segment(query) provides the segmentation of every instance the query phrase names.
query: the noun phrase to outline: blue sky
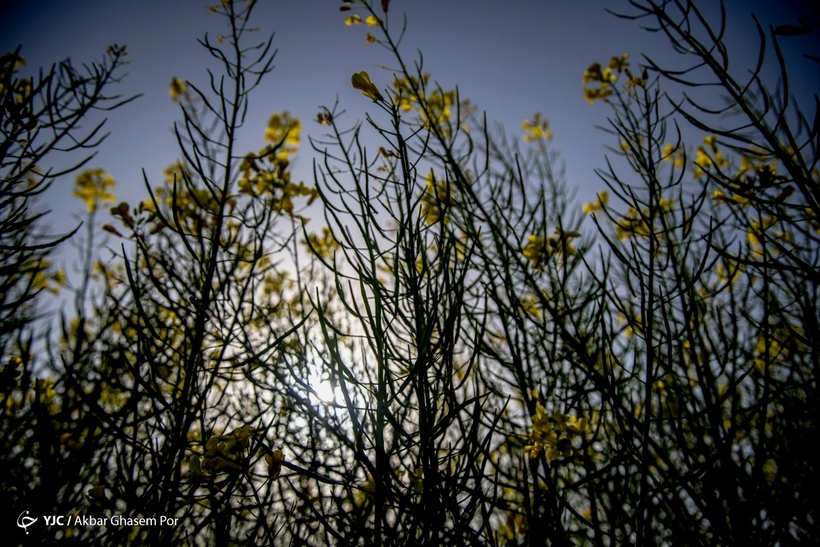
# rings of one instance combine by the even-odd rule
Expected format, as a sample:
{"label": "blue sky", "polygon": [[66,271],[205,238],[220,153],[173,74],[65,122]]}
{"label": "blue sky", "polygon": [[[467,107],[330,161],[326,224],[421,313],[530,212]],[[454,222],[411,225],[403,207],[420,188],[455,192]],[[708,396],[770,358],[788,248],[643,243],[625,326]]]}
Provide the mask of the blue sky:
{"label": "blue sky", "polygon": [[[409,27],[402,48],[408,59],[416,58],[419,49],[424,53],[425,69],[446,89],[456,86],[493,120],[504,124],[508,132],[520,135],[520,123],[539,110],[549,120],[555,136],[552,147],[560,152],[569,187],[578,189],[578,202],[590,199],[603,185],[593,170],[604,165],[605,144],[617,144],[594,126],[606,124],[607,108],[604,104],[589,105],[582,97],[581,77],[588,64],[628,52],[634,64],[643,53],[677,62],[660,36],[641,31],[637,22],[616,19],[604,9],[628,10],[627,1],[577,0],[512,0],[507,2],[467,0],[394,0],[390,6],[391,27],[398,27],[405,12]],[[99,59],[111,43],[126,44],[131,62],[125,82],[116,90],[124,95],[142,93],[144,97],[109,114],[107,129],[111,134],[90,165],[106,168],[118,182],[117,196],[133,204],[147,196],[142,181],[142,168],[154,183],[162,182],[162,169],[179,158],[171,128],[179,110],[168,95],[169,80],[175,76],[205,85],[208,55],[195,41],[207,31],[212,37],[224,31],[224,19],[209,13],[203,0],[87,0],[68,2],[61,0],[0,0],[0,49],[7,52],[20,44],[31,69],[70,57],[75,64]],[[363,118],[373,104],[350,86],[350,74],[365,69],[382,88],[393,79],[375,65],[392,64],[385,50],[365,42],[366,26],[345,27],[337,2],[260,0],[253,23],[260,28],[259,40],[275,31],[276,67],[252,97],[249,120],[242,136],[243,150],[259,149],[269,115],[285,109],[303,120],[303,147],[294,169],[295,178],[312,182],[311,159],[305,136],[321,134],[322,127],[312,121],[321,105],[332,106],[337,96],[349,122]],[[749,12],[754,10],[765,24],[796,23],[797,17],[810,12],[811,1],[780,2],[728,0],[727,4],[730,26],[727,41],[740,70],[752,64],[757,53],[757,38]],[[72,225],[71,214],[83,211],[83,204],[70,197],[74,177],[67,177],[53,186],[43,203],[54,211],[49,222],[59,230]],[[798,59],[798,92],[816,91],[820,65]],[[816,35],[786,42],[787,52],[820,54]],[[714,8],[716,2],[702,2]]]}

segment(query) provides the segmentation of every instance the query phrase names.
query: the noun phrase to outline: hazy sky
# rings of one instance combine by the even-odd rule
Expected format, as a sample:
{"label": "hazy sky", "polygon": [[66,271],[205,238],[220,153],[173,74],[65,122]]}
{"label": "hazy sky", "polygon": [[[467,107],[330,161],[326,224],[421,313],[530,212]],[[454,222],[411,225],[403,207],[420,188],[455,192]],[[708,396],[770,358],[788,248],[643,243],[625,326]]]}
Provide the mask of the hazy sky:
{"label": "hazy sky", "polygon": [[[628,52],[634,65],[645,52],[657,58],[670,58],[670,49],[659,35],[641,31],[637,22],[616,19],[604,9],[630,10],[626,1],[578,0],[510,0],[506,2],[469,0],[393,0],[390,11],[390,28],[398,28],[405,12],[409,26],[402,47],[407,58],[416,58],[419,48],[424,54],[425,69],[446,89],[456,86],[493,120],[504,123],[508,132],[520,135],[520,123],[539,110],[549,120],[554,133],[553,147],[560,152],[570,187],[578,187],[579,202],[589,199],[602,186],[593,169],[604,166],[605,143],[616,144],[595,126],[606,124],[607,108],[604,104],[589,105],[582,97],[582,75],[588,64]],[[135,203],[146,196],[140,171],[144,168],[154,184],[162,181],[162,169],[179,158],[170,128],[179,111],[168,95],[169,80],[175,76],[205,85],[208,55],[195,41],[207,31],[212,37],[225,31],[225,19],[209,13],[203,0],[0,0],[0,50],[8,52],[20,44],[31,69],[70,57],[74,64],[100,59],[110,43],[126,44],[131,62],[125,82],[117,88],[123,94],[143,93],[143,98],[109,114],[108,130],[112,133],[90,165],[106,168],[118,182],[117,197]],[[288,110],[303,120],[303,153],[296,159],[295,179],[312,182],[310,153],[306,136],[323,132],[313,120],[322,105],[332,106],[337,96],[351,123],[374,109],[372,103],[350,86],[350,75],[365,69],[379,86],[388,86],[392,76],[374,65],[391,63],[386,51],[365,41],[366,26],[346,26],[338,2],[260,0],[252,23],[260,29],[259,40],[275,31],[276,67],[252,96],[249,121],[242,136],[242,150],[259,149],[268,118],[273,111]],[[730,25],[727,41],[741,71],[752,63],[757,52],[757,38],[749,12],[754,9],[764,24],[792,23],[810,11],[811,2],[731,1],[727,2]],[[82,212],[83,204],[70,197],[74,178],[67,177],[53,187],[44,201],[54,212],[50,222],[57,227],[68,225],[71,212]],[[820,65],[803,60],[797,75],[804,90],[817,91]],[[813,37],[793,38],[785,46],[820,56],[816,31]],[[718,3],[704,0],[703,5],[713,8]]]}

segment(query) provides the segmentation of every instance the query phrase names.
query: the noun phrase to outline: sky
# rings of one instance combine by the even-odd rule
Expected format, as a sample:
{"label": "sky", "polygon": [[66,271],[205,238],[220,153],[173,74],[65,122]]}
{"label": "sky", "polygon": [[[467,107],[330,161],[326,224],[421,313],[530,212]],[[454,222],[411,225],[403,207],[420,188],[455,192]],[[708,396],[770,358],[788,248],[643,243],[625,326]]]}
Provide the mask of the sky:
{"label": "sky", "polygon": [[[611,56],[629,53],[634,67],[642,53],[679,63],[662,37],[641,30],[639,23],[615,18],[604,9],[630,11],[627,0],[510,0],[506,2],[475,0],[393,0],[390,6],[390,27],[398,29],[405,14],[408,27],[401,49],[408,59],[417,59],[419,49],[423,54],[425,70],[446,90],[455,87],[508,132],[520,136],[520,125],[537,111],[547,118],[554,133],[552,148],[559,151],[569,189],[576,192],[579,205],[605,186],[593,170],[605,166],[606,145],[618,145],[596,126],[606,125],[608,110],[604,104],[589,105],[582,97],[582,74],[592,61],[606,63]],[[162,170],[180,158],[171,129],[180,112],[167,93],[172,76],[205,85],[208,54],[196,41],[207,31],[211,37],[225,32],[225,19],[209,13],[204,0],[72,0],[0,0],[0,50],[6,52],[20,45],[30,71],[69,58],[75,65],[100,59],[110,44],[126,44],[131,62],[125,81],[114,89],[124,96],[141,93],[143,97],[109,114],[106,129],[111,133],[89,166],[106,168],[118,182],[117,197],[134,204],[146,197],[142,169],[154,184],[162,183]],[[260,0],[252,21],[259,29],[259,41],[274,31],[275,68],[253,95],[247,124],[241,135],[240,150],[253,150],[262,147],[262,138],[270,113],[286,110],[303,120],[303,146],[294,166],[294,179],[312,183],[312,154],[307,145],[307,135],[319,136],[324,128],[313,121],[322,106],[332,106],[337,96],[350,124],[374,109],[372,103],[350,86],[351,74],[365,69],[380,87],[388,86],[393,77],[376,65],[392,65],[386,51],[365,41],[366,26],[346,26],[337,2]],[[755,62],[758,38],[749,12],[756,12],[764,24],[796,24],[798,17],[811,12],[811,1],[726,0],[730,28],[726,40],[739,71]],[[48,221],[58,231],[77,224],[71,217],[83,211],[83,204],[70,196],[74,177],[66,177],[54,184],[42,201],[52,212]],[[811,36],[791,39],[783,45],[797,61],[797,93],[816,93],[820,65],[800,58],[800,51],[820,56],[817,31]],[[712,9],[717,3],[710,0],[701,3]]]}

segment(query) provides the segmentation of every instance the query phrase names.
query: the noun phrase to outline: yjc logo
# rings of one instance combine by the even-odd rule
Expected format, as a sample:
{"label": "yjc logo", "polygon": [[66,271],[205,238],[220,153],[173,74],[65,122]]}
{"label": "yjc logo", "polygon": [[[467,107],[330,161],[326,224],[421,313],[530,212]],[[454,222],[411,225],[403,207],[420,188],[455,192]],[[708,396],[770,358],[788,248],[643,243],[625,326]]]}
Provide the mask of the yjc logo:
{"label": "yjc logo", "polygon": [[17,520],[17,526],[24,529],[27,535],[29,532],[28,527],[35,523],[38,519],[27,516],[29,512],[28,509],[20,514]]}

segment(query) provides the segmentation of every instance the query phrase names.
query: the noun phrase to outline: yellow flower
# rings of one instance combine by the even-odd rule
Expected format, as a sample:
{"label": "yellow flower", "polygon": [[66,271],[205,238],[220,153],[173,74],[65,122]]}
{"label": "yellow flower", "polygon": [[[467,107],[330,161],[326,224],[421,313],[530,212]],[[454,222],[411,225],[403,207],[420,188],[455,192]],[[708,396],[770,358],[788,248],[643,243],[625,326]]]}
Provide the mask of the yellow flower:
{"label": "yellow flower", "polygon": [[352,75],[351,82],[353,87],[362,91],[363,95],[376,101],[379,100],[384,100],[376,85],[372,83],[368,74],[365,70]]}
{"label": "yellow flower", "polygon": [[531,294],[528,294],[521,297],[520,300],[519,311],[524,313],[526,315],[537,318],[541,318],[542,314],[537,301],[535,297]]}
{"label": "yellow flower", "polygon": [[763,465],[762,470],[764,475],[769,483],[770,484],[773,482],[777,475],[778,469],[777,463],[772,459],[768,459]]}
{"label": "yellow flower", "polygon": [[583,78],[583,84],[585,85],[591,82],[599,82],[603,81],[603,77],[601,69],[600,63],[592,63],[585,72]]}
{"label": "yellow flower", "polygon": [[761,245],[761,240],[764,236],[764,232],[778,223],[777,219],[768,215],[761,220],[752,220],[750,224],[750,228],[747,232],[747,238],[750,244],[754,246],[758,246]]}
{"label": "yellow flower", "polygon": [[613,94],[611,89],[600,88],[596,89],[590,88],[586,88],[584,91],[584,98],[592,105],[596,99],[602,99],[606,101],[609,96]]}
{"label": "yellow flower", "polygon": [[590,427],[587,418],[579,418],[575,416],[565,416],[565,431],[568,437],[572,438],[576,436],[580,436],[590,431]]}
{"label": "yellow flower", "polygon": [[560,226],[556,226],[555,235],[546,237],[538,235],[530,235],[526,244],[522,250],[522,255],[526,258],[530,260],[532,266],[538,270],[542,270],[546,260],[552,257],[557,257],[560,263],[566,256],[574,256],[576,252],[572,239],[581,237],[581,233],[574,231],[563,231]]}
{"label": "yellow flower", "polygon": [[166,184],[173,185],[174,183],[181,184],[186,177],[189,181],[192,176],[191,171],[185,166],[184,162],[177,162],[164,169],[164,171]]}
{"label": "yellow flower", "polygon": [[721,264],[718,264],[716,270],[716,274],[720,283],[726,285],[734,283],[740,276],[744,269],[743,264],[737,265],[730,273],[730,269]]}
{"label": "yellow flower", "polygon": [[741,162],[738,173],[737,173],[736,177],[740,177],[753,169],[753,163],[752,159],[745,155],[741,155]]}
{"label": "yellow flower", "polygon": [[551,140],[553,136],[553,131],[548,128],[549,124],[548,120],[542,118],[540,112],[536,112],[532,121],[526,120],[522,123],[522,130],[526,132],[523,138],[524,142],[533,142],[540,139]]}
{"label": "yellow flower", "polygon": [[155,202],[149,198],[139,203],[139,212],[147,211],[151,213],[157,213]]}
{"label": "yellow flower", "polygon": [[184,81],[178,78],[174,77],[171,81],[169,91],[170,95],[175,102],[179,102],[180,96],[184,94],[186,90],[186,85]]}
{"label": "yellow flower", "polygon": [[404,112],[410,112],[413,108],[413,104],[409,98],[405,96],[400,97],[398,96],[394,96],[394,103],[398,105]]}
{"label": "yellow flower", "polygon": [[706,151],[703,147],[698,147],[696,150],[696,157],[694,161],[695,166],[694,173],[694,177],[697,179],[701,178],[712,164],[712,160]]}
{"label": "yellow flower", "polygon": [[628,54],[625,53],[620,56],[615,56],[610,59],[608,66],[611,70],[615,70],[619,72],[623,72],[626,67],[629,66],[628,58]]}
{"label": "yellow flower", "polygon": [[345,23],[348,27],[349,26],[362,23],[362,19],[360,15],[356,14],[355,14],[351,16],[350,16],[345,19]]}
{"label": "yellow flower", "polygon": [[[429,109],[420,111],[421,119],[425,126],[429,126],[433,124],[441,124],[442,131],[449,132],[448,122],[453,113],[451,107],[456,103],[456,96],[455,91],[446,91],[436,90],[426,98]],[[423,95],[419,98],[424,99]]]}
{"label": "yellow flower", "polygon": [[[644,219],[640,217],[638,212],[635,208],[630,207],[627,212],[623,215],[622,220],[616,221],[615,228],[615,235],[619,240],[624,241],[635,235],[647,237],[650,233],[650,228]],[[648,215],[648,210],[644,209],[643,216]]]}
{"label": "yellow flower", "polygon": [[266,463],[268,466],[268,475],[271,480],[275,480],[279,475],[281,471],[282,465],[285,461],[285,457],[282,451],[277,449],[271,453],[266,453],[264,458]]}
{"label": "yellow flower", "polygon": [[536,459],[543,450],[548,460],[554,460],[560,457],[568,457],[575,454],[577,459],[581,456],[572,446],[571,442],[574,437],[584,435],[582,434],[590,429],[586,418],[579,418],[562,414],[557,412],[547,415],[545,408],[539,403],[536,408],[535,416],[532,417],[532,428],[529,439],[530,444],[524,447],[530,459]]}
{"label": "yellow flower", "polygon": [[733,200],[726,195],[723,191],[719,189],[715,189],[711,198],[715,201],[723,203],[727,203],[733,201]]}
{"label": "yellow flower", "polygon": [[645,78],[632,75],[628,68],[626,68],[625,71],[629,79],[626,84],[627,88],[643,87],[645,84]]}
{"label": "yellow flower", "polygon": [[586,214],[591,214],[591,213],[602,209],[608,202],[609,198],[608,191],[602,191],[597,194],[597,198],[595,203],[585,203],[583,206],[583,212]]}
{"label": "yellow flower", "polygon": [[535,459],[545,447],[554,447],[557,443],[557,436],[543,406],[539,403],[536,408],[535,416],[532,417],[532,430],[530,436],[530,440],[531,444],[524,447],[524,450],[528,452],[530,459]]}
{"label": "yellow flower", "polygon": [[52,274],[52,279],[57,285],[61,286],[65,284],[66,277],[64,270],[61,268]]}
{"label": "yellow flower", "polygon": [[42,378],[44,379],[37,378],[36,380],[41,403],[48,403],[57,396],[56,390],[54,388],[54,383],[53,379],[49,378]]}
{"label": "yellow flower", "polygon": [[603,80],[603,76],[601,73],[601,63],[592,63],[584,72],[584,86],[591,82],[599,82]]}
{"label": "yellow flower", "polygon": [[714,135],[709,135],[703,139],[703,143],[708,146],[714,151],[718,150],[717,149],[716,142],[716,136]]}
{"label": "yellow flower", "polygon": [[548,253],[548,249],[549,241],[542,236],[532,234],[530,235],[526,244],[522,251],[523,256],[531,261],[533,267],[539,268],[542,262],[543,256]]}
{"label": "yellow flower", "polygon": [[329,227],[323,227],[323,231],[322,235],[313,234],[309,234],[307,238],[302,240],[302,243],[308,245],[310,249],[320,257],[326,259],[332,258],[334,251],[340,248],[340,246],[333,236]]}
{"label": "yellow flower", "polygon": [[92,213],[96,211],[101,201],[115,202],[117,198],[108,190],[114,188],[116,184],[112,176],[101,168],[95,169],[88,169],[77,175],[73,195],[79,198],[85,202],[90,213]]}
{"label": "yellow flower", "polygon": [[[280,113],[275,113],[271,116],[268,126],[265,131],[265,141],[277,144],[284,140],[285,144],[295,147],[299,146],[300,141],[301,121],[297,118],[292,118],[287,110]],[[296,149],[286,149],[282,151],[286,153],[295,153]]]}
{"label": "yellow flower", "polygon": [[365,23],[368,26],[372,27],[374,26],[378,26],[379,22],[378,18],[372,15],[371,15],[366,18]]}
{"label": "yellow flower", "polygon": [[[426,175],[426,187],[424,195],[422,196],[421,213],[427,224],[431,225],[439,221],[442,217],[442,207],[446,208],[451,202],[453,188],[452,188],[447,180],[441,180],[436,178],[434,174],[431,172]],[[444,222],[449,222],[448,218],[444,217]]]}

